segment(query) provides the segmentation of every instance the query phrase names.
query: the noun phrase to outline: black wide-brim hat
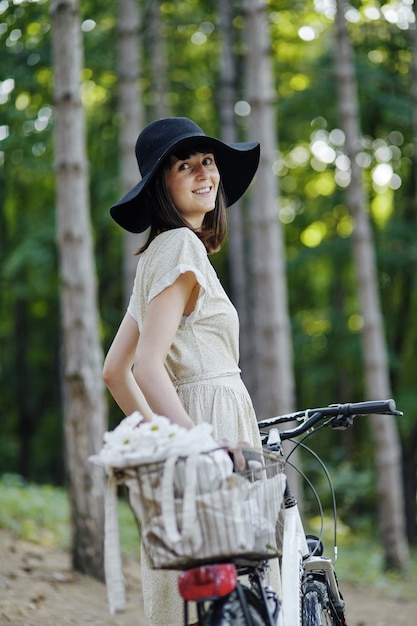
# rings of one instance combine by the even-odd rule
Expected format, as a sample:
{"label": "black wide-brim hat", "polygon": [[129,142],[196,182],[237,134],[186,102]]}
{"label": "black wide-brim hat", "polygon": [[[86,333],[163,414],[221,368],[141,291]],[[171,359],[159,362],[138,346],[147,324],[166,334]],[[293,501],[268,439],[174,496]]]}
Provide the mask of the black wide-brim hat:
{"label": "black wide-brim hat", "polygon": [[207,136],[199,126],[189,119],[184,117],[172,117],[156,120],[144,128],[137,139],[135,151],[141,178],[140,182],[133,188],[117,203],[110,210],[111,216],[121,227],[130,232],[137,233],[142,232],[151,225],[151,217],[143,199],[145,190],[150,181],[166,158],[180,149],[196,146],[200,148],[205,148],[214,154],[226,198],[227,207],[234,204],[244,193],[253,179],[259,163],[260,151],[259,142],[250,142],[227,144],[215,138]]}

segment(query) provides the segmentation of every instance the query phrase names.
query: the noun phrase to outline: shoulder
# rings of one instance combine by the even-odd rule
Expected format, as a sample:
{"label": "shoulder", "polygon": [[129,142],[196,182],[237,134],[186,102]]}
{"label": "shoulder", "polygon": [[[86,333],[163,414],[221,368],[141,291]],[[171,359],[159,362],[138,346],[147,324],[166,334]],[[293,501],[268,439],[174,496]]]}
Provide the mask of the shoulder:
{"label": "shoulder", "polygon": [[175,282],[180,275],[189,272],[193,272],[198,283],[205,289],[209,262],[204,244],[200,240],[194,232],[187,228],[180,228],[161,233],[155,238],[147,249],[142,254],[139,272],[140,276],[137,281],[138,288],[143,289],[148,302],[167,287]]}
{"label": "shoulder", "polygon": [[145,251],[141,254],[141,274],[146,273],[149,280],[155,277],[159,277],[178,267],[182,268],[187,267],[200,269],[200,271],[206,271],[206,267],[209,262],[206,250],[204,245],[193,231],[187,228],[180,228],[163,232],[156,237]]}
{"label": "shoulder", "polygon": [[164,255],[170,257],[184,257],[190,255],[197,258],[207,258],[207,253],[204,245],[193,231],[188,228],[184,227],[167,231],[158,235],[153,241],[146,252],[149,252],[148,256],[151,257]]}
{"label": "shoulder", "polygon": [[153,243],[159,242],[160,245],[165,245],[181,243],[186,243],[190,245],[194,245],[201,248],[205,249],[203,244],[195,233],[190,229],[186,227],[183,227],[175,229],[169,230],[162,233],[156,237]]}

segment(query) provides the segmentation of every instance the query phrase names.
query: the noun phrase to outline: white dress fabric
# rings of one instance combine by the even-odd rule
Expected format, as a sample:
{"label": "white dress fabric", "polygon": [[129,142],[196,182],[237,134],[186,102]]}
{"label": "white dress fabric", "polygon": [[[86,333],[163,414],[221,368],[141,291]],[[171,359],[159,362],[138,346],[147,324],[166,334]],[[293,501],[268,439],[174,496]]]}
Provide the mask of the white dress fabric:
{"label": "white dress fabric", "polygon": [[[148,303],[185,272],[193,272],[200,287],[195,309],[189,316],[183,317],[167,357],[166,366],[172,381],[187,412],[195,423],[208,422],[212,425],[214,438],[219,439],[227,438],[233,442],[246,441],[252,446],[261,447],[256,418],[250,397],[240,377],[238,344],[239,338],[239,325],[237,313],[220,283],[203,244],[189,228],[181,228],[161,233],[140,256],[133,291],[128,310],[141,330]],[[142,549],[141,554],[142,580],[145,615],[148,626],[183,626],[183,606],[177,590],[178,573],[151,569],[146,553]],[[196,615],[190,615],[190,623],[197,621]]]}

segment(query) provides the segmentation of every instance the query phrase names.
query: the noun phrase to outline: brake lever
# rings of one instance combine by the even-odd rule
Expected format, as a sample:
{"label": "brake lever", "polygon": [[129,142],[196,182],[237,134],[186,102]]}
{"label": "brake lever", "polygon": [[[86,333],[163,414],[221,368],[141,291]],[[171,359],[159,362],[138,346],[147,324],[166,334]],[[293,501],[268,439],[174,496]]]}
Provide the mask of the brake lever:
{"label": "brake lever", "polygon": [[333,429],[344,430],[352,426],[354,421],[353,416],[341,414],[329,420],[328,425]]}

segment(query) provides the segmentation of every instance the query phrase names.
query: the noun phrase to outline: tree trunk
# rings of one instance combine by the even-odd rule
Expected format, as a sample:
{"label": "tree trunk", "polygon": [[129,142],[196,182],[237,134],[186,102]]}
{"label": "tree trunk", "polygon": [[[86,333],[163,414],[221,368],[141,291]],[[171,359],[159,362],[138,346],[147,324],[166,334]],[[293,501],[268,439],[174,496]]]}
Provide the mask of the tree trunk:
{"label": "tree trunk", "polygon": [[150,92],[153,103],[152,110],[153,112],[152,119],[157,119],[168,116],[169,112],[169,108],[166,101],[166,96],[168,92],[167,83],[167,63],[165,45],[165,38],[161,30],[161,19],[160,0],[154,0],[148,4],[146,26],[146,30],[149,47],[149,56],[151,60],[150,71],[151,83]]}
{"label": "tree trunk", "polygon": [[268,33],[266,21],[266,3],[262,0],[246,0],[245,6],[247,25],[247,92],[252,111],[250,117],[250,139],[259,139],[261,144],[261,161],[252,190],[250,209],[250,234],[252,246],[252,279],[254,287],[254,322],[257,386],[255,396],[255,405],[259,416],[265,417],[286,412],[294,408],[294,389],[291,335],[287,298],[283,237],[278,218],[279,192],[276,178],[271,170],[276,156],[276,99],[273,85]]}
{"label": "tree trunk", "polygon": [[[119,113],[120,124],[119,137],[121,197],[135,186],[140,179],[140,175],[135,157],[135,145],[138,134],[144,124],[144,115],[139,86],[140,52],[140,38],[139,34],[140,18],[139,3],[135,0],[118,0],[118,34],[117,38],[118,68],[117,73],[118,77]],[[131,293],[137,265],[137,258],[134,253],[144,242],[144,235],[131,233],[125,231],[123,242],[123,286],[124,302],[127,306]]]}
{"label": "tree trunk", "polygon": [[[410,426],[403,440],[402,451],[403,449],[403,471],[406,512],[406,520],[407,538],[411,545],[415,545],[417,541],[417,502],[416,498],[417,484],[417,428]],[[410,209],[413,221],[414,223],[417,212],[417,30],[415,26],[409,29],[410,34],[412,55],[411,66],[411,83],[413,114],[413,128],[414,144],[413,169],[413,188],[414,194]],[[417,24],[417,2],[414,0],[413,7],[415,18]],[[412,286],[410,283],[409,297],[412,298]],[[410,272],[410,278],[413,279],[413,272]]]}
{"label": "tree trunk", "polygon": [[[369,399],[383,399],[391,397],[387,353],[378,291],[376,266],[372,231],[361,182],[361,172],[356,160],[360,145],[359,113],[353,55],[348,35],[344,13],[344,0],[337,0],[337,54],[335,54],[340,116],[341,123],[346,137],[346,151],[351,163],[351,181],[347,191],[347,201],[355,223],[353,234],[353,251],[357,277],[358,295],[363,321],[362,343],[366,394]],[[393,416],[371,416],[372,435],[374,440],[381,538],[385,553],[385,559],[387,568],[406,569],[409,563],[409,554],[405,534],[404,505],[401,475],[401,452],[396,424]]]}
{"label": "tree trunk", "polygon": [[[243,202],[238,202],[228,210],[229,233],[228,238],[228,254],[231,290],[231,298],[238,312],[240,327],[240,366],[242,370],[242,377],[249,390],[254,387],[250,357],[253,352],[251,348],[252,335],[249,331],[248,316],[249,301],[245,262],[245,228],[243,208]],[[221,132],[222,139],[227,143],[233,143],[238,141],[235,122],[234,107],[237,99],[236,94],[237,75],[234,59],[232,25],[234,12],[231,0],[218,0],[218,11],[219,17],[218,24],[222,45],[220,67],[219,109]]]}
{"label": "tree trunk", "polygon": [[82,46],[80,17],[76,0],[53,0],[51,6],[55,88],[55,164],[57,179],[57,234],[61,283],[61,309],[63,337],[64,409],[66,456],[71,511],[72,533],[71,549],[73,569],[103,579],[104,495],[105,477],[102,469],[88,462],[88,457],[99,452],[106,423],[105,395],[101,375],[103,357],[99,339],[99,324],[97,308],[96,280],[88,202],[88,166],[86,156],[84,117],[79,88],[79,79],[82,67]]}

